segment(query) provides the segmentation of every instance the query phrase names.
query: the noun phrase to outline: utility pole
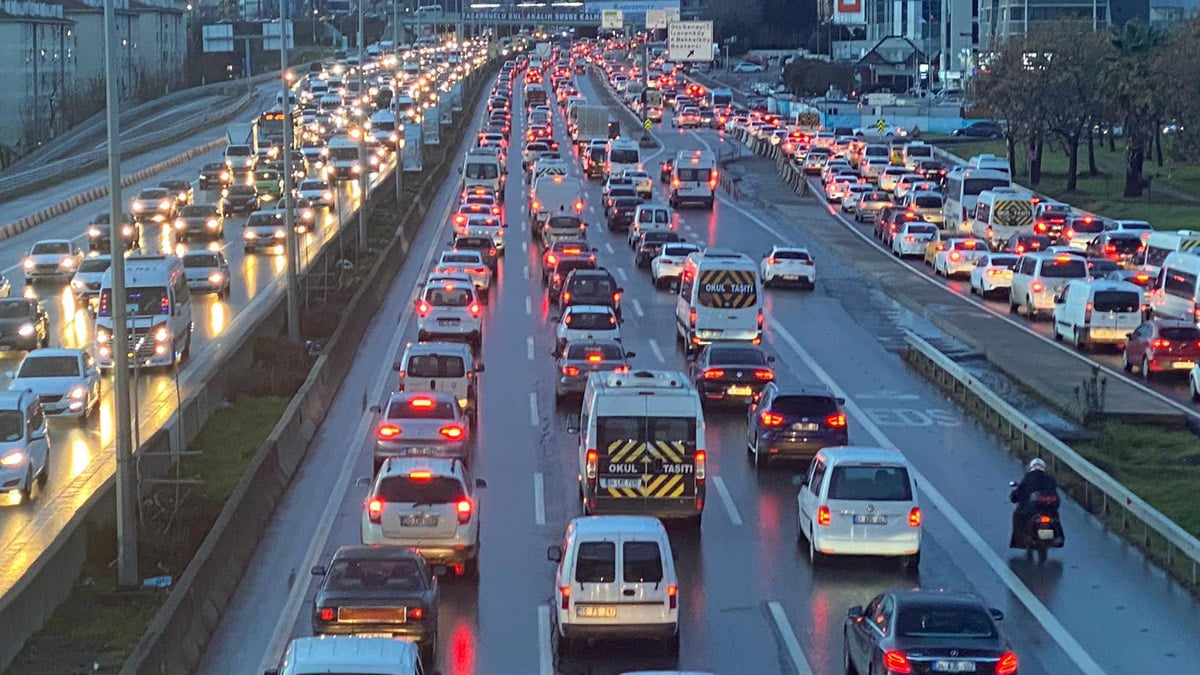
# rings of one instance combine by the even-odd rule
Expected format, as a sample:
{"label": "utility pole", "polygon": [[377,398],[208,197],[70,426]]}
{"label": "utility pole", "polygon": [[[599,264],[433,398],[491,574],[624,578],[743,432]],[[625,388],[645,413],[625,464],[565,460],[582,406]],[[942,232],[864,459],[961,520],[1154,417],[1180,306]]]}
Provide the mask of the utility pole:
{"label": "utility pole", "polygon": [[360,188],[358,218],[358,228],[359,250],[365,250],[367,243],[367,209],[368,163],[366,159],[366,145],[365,138],[367,131],[366,127],[365,106],[363,102],[363,98],[366,91],[365,80],[365,48],[364,7],[366,0],[358,0],[358,91],[356,105],[360,111],[359,138],[359,176]]}
{"label": "utility pole", "polygon": [[112,323],[110,347],[112,356],[114,380],[113,391],[115,414],[116,493],[118,586],[134,587],[139,584],[137,532],[136,475],[133,454],[130,413],[127,313],[125,282],[125,268],[121,171],[119,143],[119,96],[115,45],[117,38],[115,15],[115,0],[104,0],[104,37],[107,139],[108,144],[111,269],[112,279],[109,304]]}
{"label": "utility pole", "polygon": [[[289,341],[294,344],[300,341],[298,286],[297,279],[298,255],[298,240],[294,226],[293,210],[294,202],[293,195],[292,150],[293,146],[292,107],[290,103],[292,78],[289,69],[288,41],[289,35],[287,13],[288,0],[280,0],[280,58],[282,87],[283,123],[283,204],[284,208],[287,299],[287,329]],[[314,210],[314,225],[316,216]]]}

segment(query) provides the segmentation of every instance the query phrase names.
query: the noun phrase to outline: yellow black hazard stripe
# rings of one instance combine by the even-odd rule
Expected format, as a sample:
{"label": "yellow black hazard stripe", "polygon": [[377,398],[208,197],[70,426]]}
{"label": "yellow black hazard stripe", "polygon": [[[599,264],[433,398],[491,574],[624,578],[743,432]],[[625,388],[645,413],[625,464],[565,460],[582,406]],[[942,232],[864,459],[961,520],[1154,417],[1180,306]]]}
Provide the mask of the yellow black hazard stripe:
{"label": "yellow black hazard stripe", "polygon": [[1186,239],[1181,241],[1179,245],[1179,250],[1186,251],[1194,249],[1200,249],[1200,239]]}
{"label": "yellow black hazard stripe", "polygon": [[707,306],[729,309],[741,309],[753,307],[757,304],[757,285],[756,272],[752,270],[705,270],[699,276],[699,294],[707,297],[709,301],[701,303]]}
{"label": "yellow black hazard stripe", "polygon": [[646,442],[637,440],[622,439],[610,443],[607,448],[607,461],[611,463],[630,463],[638,460],[646,449]]}
{"label": "yellow black hazard stripe", "polygon": [[[683,464],[691,461],[686,452],[686,444],[681,441],[674,442],[660,441],[649,442],[623,439],[612,442],[607,447],[608,463],[645,463],[652,459],[667,464]],[[637,475],[641,483],[640,487],[610,487],[604,488],[609,496],[615,498],[675,498],[682,497],[689,493],[689,489],[695,477],[689,473],[666,473],[658,474],[648,473]]]}

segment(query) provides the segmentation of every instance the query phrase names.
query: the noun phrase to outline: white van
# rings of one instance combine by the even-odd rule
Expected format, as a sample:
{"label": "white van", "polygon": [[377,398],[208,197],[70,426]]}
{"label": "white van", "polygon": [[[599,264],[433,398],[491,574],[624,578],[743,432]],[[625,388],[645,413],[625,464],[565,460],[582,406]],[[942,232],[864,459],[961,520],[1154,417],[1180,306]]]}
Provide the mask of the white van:
{"label": "white van", "polygon": [[[172,366],[189,355],[193,326],[192,310],[185,268],[180,258],[174,255],[131,256],[125,264],[126,308],[129,353],[134,355],[129,362],[130,367]],[[97,361],[101,368],[113,367],[112,269],[108,269],[102,278],[95,326]]]}
{"label": "white van", "polygon": [[706,488],[706,455],[704,414],[697,391],[685,374],[674,371],[637,370],[632,372],[592,372],[585,387],[577,429],[570,425],[579,435],[578,458],[578,478],[585,514],[645,514],[667,519],[688,519],[698,528],[702,518]]}
{"label": "white van", "polygon": [[639,204],[635,210],[632,222],[629,229],[628,243],[632,248],[642,232],[655,231],[666,231],[674,228],[672,213],[669,207],[663,204]]}
{"label": "white van", "polygon": [[359,178],[363,169],[362,155],[363,147],[356,141],[346,136],[335,136],[328,142],[328,162],[324,170],[326,174],[325,178],[329,180],[347,180]]}
{"label": "white van", "polygon": [[1178,251],[1192,252],[1200,254],[1200,231],[1188,230],[1180,230],[1173,232],[1153,232],[1146,238],[1144,258],[1141,262],[1141,267],[1152,274],[1156,275],[1170,253]]}
{"label": "white van", "polygon": [[1080,279],[1069,282],[1061,293],[1055,297],[1055,307],[1053,313],[1053,327],[1055,340],[1069,339],[1076,347],[1085,348],[1094,344],[1123,345],[1129,333],[1133,332],[1143,321],[1142,311],[1143,293],[1141,288],[1131,283],[1105,280],[1092,281]]}
{"label": "white van", "polygon": [[635,141],[624,139],[612,139],[606,144],[605,167],[605,178],[621,175],[626,169],[637,170],[642,168],[639,145]]}
{"label": "white van", "polygon": [[996,188],[1008,187],[1012,184],[1008,173],[981,169],[971,169],[963,166],[959,166],[950,171],[945,178],[944,203],[945,222],[942,229],[964,233],[972,233],[971,216],[974,212],[978,197],[984,191]]}
{"label": "white van", "polygon": [[709,211],[713,208],[718,179],[716,157],[709,151],[685,151],[678,154],[675,161],[671,178],[670,205],[675,208],[685,202],[701,202]]}
{"label": "white van", "polygon": [[920,141],[914,141],[905,145],[902,151],[902,159],[905,169],[910,172],[915,172],[922,161],[934,160],[934,150],[932,146]]}
{"label": "white van", "polygon": [[998,250],[1015,234],[1027,234],[1032,233],[1035,220],[1034,216],[1033,193],[1022,189],[1011,187],[994,187],[979,194],[971,220],[971,234],[987,241],[991,250]]}
{"label": "white van", "polygon": [[1009,162],[1005,159],[990,153],[984,153],[971,157],[967,164],[967,168],[974,169],[996,171],[1007,175],[1011,178],[1011,174]]}
{"label": "white van", "polygon": [[422,342],[408,344],[401,358],[394,366],[399,378],[398,391],[449,392],[453,394],[474,425],[477,420],[477,397],[478,389],[477,376],[484,371],[484,364],[477,363],[468,345],[456,342]]}
{"label": "white van", "polygon": [[584,193],[581,180],[560,174],[546,174],[534,181],[530,190],[529,217],[531,234],[541,232],[542,225],[553,216],[566,215],[580,217],[584,207],[583,197]]}
{"label": "white van", "polygon": [[676,310],[677,337],[688,353],[697,351],[704,345],[720,341],[747,341],[760,345],[762,338],[763,312],[760,298],[761,286],[757,263],[743,254],[728,250],[711,248],[705,251],[689,254],[680,278]]}
{"label": "white van", "polygon": [[288,644],[280,668],[265,671],[265,675],[311,675],[317,673],[358,673],[374,675],[440,675],[439,671],[425,670],[419,656],[417,644],[388,637],[368,637],[356,635],[325,635],[321,636],[295,638]]}
{"label": "white van", "polygon": [[915,478],[907,460],[899,450],[867,447],[835,446],[820,450],[810,464],[797,496],[800,534],[809,544],[810,560],[815,567],[831,555],[859,555],[899,557],[909,572],[915,572],[920,562],[922,513],[918,502]]}
{"label": "white van", "polygon": [[1159,272],[1150,303],[1150,310],[1155,317],[1195,321],[1200,327],[1200,249],[1191,251],[1177,251],[1167,255]]}
{"label": "white van", "polygon": [[557,563],[552,618],[553,639],[560,657],[568,654],[577,646],[595,638],[661,639],[672,656],[678,654],[680,642],[679,623],[679,587],[670,542],[663,524],[655,518],[640,516],[599,516],[575,518],[569,523],[562,545],[548,547],[547,558]]}
{"label": "white van", "polygon": [[499,157],[494,152],[469,152],[466,157],[462,168],[463,184],[463,189],[468,190],[478,185],[490,189],[500,202],[504,202],[504,167]]}

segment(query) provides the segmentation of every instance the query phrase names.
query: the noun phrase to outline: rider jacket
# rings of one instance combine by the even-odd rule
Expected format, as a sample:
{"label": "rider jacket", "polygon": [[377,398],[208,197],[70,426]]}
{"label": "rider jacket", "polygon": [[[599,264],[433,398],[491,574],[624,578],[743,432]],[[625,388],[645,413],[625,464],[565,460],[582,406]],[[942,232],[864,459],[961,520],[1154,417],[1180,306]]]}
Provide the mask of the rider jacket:
{"label": "rider jacket", "polygon": [[[1018,510],[1031,512],[1044,510],[1057,511],[1058,504],[1057,493],[1058,488],[1056,480],[1044,471],[1027,471],[1020,483],[1011,491],[1010,500],[1017,505]],[[1041,493],[1054,496],[1053,502],[1033,503],[1030,498]]]}

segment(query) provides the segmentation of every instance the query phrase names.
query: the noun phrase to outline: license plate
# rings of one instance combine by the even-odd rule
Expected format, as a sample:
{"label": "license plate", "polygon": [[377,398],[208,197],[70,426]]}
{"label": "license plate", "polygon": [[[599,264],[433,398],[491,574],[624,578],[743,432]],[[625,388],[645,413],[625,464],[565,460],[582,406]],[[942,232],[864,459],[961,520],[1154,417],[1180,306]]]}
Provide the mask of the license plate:
{"label": "license plate", "polygon": [[1055,536],[1055,531],[1052,529],[1039,529],[1037,533],[1039,540],[1053,540]]}
{"label": "license plate", "polygon": [[820,426],[816,423],[796,423],[792,425],[792,430],[797,431],[817,431]]}
{"label": "license plate", "polygon": [[576,606],[576,615],[583,618],[598,618],[609,619],[616,618],[617,610],[617,606]]}
{"label": "license plate", "polygon": [[785,280],[786,281],[795,281],[799,278],[798,275],[781,275],[781,278]]}
{"label": "license plate", "polygon": [[1175,369],[1191,369],[1195,366],[1195,362],[1189,361],[1182,361],[1178,362],[1174,362],[1171,366]]}
{"label": "license plate", "polygon": [[641,478],[611,478],[609,479],[601,479],[600,483],[602,488],[641,488]]}
{"label": "license plate", "polygon": [[753,391],[751,387],[747,386],[742,386],[734,385],[729,387],[728,394],[736,396],[747,396],[752,395]]}
{"label": "license plate", "polygon": [[355,633],[355,637],[366,638],[391,638],[394,636],[390,633]]}
{"label": "license plate", "polygon": [[887,525],[887,516],[879,514],[862,514],[862,515],[853,515],[853,524],[878,525]]}
{"label": "license plate", "polygon": [[441,318],[437,320],[437,325],[442,326],[454,326],[459,324],[459,320],[452,318]]}
{"label": "license plate", "polygon": [[410,456],[432,456],[436,454],[436,449],[432,447],[416,447],[414,448],[408,448],[404,450],[404,453]]}
{"label": "license plate", "polygon": [[936,660],[933,665],[933,670],[939,672],[959,673],[968,672],[975,672],[976,668],[975,662],[971,661],[964,661]]}
{"label": "license plate", "polygon": [[401,525],[405,527],[437,527],[439,518],[435,515],[425,514],[404,515],[401,519]]}

